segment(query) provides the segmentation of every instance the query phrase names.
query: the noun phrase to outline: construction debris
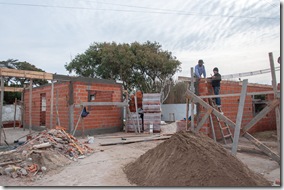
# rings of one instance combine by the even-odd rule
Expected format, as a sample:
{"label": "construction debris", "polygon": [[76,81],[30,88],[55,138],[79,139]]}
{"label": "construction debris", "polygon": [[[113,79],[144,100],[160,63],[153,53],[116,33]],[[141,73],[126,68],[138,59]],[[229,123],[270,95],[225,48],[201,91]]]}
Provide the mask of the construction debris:
{"label": "construction debris", "polygon": [[60,128],[58,129],[52,129],[48,131],[44,131],[32,136],[30,140],[26,141],[22,146],[18,146],[16,149],[4,152],[0,152],[0,175],[7,175],[13,178],[22,177],[33,177],[37,175],[41,177],[48,171],[64,166],[71,163],[71,161],[77,161],[78,159],[82,159],[94,152],[95,151],[86,145],[81,143],[73,136],[68,134],[64,129]]}

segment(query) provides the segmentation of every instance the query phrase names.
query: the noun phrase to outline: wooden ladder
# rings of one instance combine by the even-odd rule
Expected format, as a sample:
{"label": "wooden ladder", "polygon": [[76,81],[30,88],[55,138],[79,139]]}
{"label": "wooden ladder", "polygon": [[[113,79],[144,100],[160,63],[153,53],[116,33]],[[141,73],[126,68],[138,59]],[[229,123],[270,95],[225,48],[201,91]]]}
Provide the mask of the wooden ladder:
{"label": "wooden ladder", "polygon": [[[233,141],[233,139],[232,134],[228,125],[224,122],[225,126],[222,126],[220,119],[215,115],[213,116],[215,116],[218,123],[218,126],[220,130],[224,144],[227,144],[227,140],[230,139],[232,143]],[[217,107],[217,105],[216,105],[214,100],[211,98],[209,98],[209,103],[212,107],[216,109],[220,112],[222,113],[222,111],[221,107]]]}

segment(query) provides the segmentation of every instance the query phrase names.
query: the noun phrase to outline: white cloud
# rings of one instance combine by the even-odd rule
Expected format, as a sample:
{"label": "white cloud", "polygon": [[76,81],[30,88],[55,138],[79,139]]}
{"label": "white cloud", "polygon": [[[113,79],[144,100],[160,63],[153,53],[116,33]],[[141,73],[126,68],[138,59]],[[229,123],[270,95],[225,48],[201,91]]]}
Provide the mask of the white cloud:
{"label": "white cloud", "polygon": [[[147,0],[141,1],[135,0],[131,1],[123,0],[116,1],[82,0],[47,0],[43,1],[31,0],[26,0],[25,4],[54,6],[56,7],[24,6],[6,5],[0,4],[0,22],[1,26],[0,37],[0,60],[15,59],[22,61],[27,61],[48,72],[66,74],[64,64],[78,54],[82,53],[94,42],[105,42],[130,43],[136,41],[143,43],[148,40],[159,42],[164,50],[169,50],[181,61],[183,72],[178,75],[189,75],[191,66],[195,65],[198,59],[202,58],[206,63],[206,69],[209,74],[214,66],[218,66],[223,74],[227,74],[269,68],[268,52],[273,52],[275,59],[280,55],[280,22],[279,1],[273,0],[240,0],[236,1],[228,0],[190,0],[167,1],[161,0],[153,1]],[[256,77],[253,81],[264,83],[270,83],[270,79],[263,79],[266,77]],[[7,0],[1,2],[12,3],[24,3],[19,0]],[[153,12],[164,12],[159,14]]]}

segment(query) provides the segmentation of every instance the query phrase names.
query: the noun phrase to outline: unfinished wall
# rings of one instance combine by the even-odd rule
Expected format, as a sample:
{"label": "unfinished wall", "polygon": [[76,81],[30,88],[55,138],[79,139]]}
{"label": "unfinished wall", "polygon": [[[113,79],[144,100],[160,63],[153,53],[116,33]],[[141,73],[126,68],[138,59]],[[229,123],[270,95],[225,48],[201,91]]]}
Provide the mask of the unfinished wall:
{"label": "unfinished wall", "polygon": [[[32,89],[32,128],[36,130],[41,129],[40,126],[45,126],[50,129],[50,121],[51,99],[51,85],[43,85],[45,86],[37,87]],[[68,103],[69,99],[69,82],[62,83],[54,83],[54,97],[53,104],[54,102],[53,111],[53,121],[52,126],[56,126],[56,114],[57,116],[56,107],[56,93],[58,93],[58,114],[60,121],[61,126],[68,130],[69,126],[69,119],[68,115],[69,111]],[[29,99],[30,93],[27,88],[24,92],[24,127],[29,128]],[[41,98],[45,93],[46,101],[46,107],[42,103]],[[45,124],[41,122],[45,119]]]}
{"label": "unfinished wall", "polygon": [[[114,106],[87,106],[87,111],[91,113],[83,120],[86,134],[89,133],[101,133],[121,130],[123,125],[123,108]],[[95,83],[91,84],[87,84],[82,82],[74,82],[74,104],[80,104],[80,102],[122,102],[122,86],[119,84],[99,84]],[[74,108],[74,124],[75,126],[78,120],[79,113],[81,113],[81,108]],[[78,127],[78,134],[81,134],[82,130],[82,122]]]}
{"label": "unfinished wall", "polygon": [[[83,82],[77,81],[71,82],[62,82],[54,83],[53,118],[52,125],[54,128],[57,124],[57,119],[56,102],[58,102],[58,114],[60,121],[60,125],[69,132],[75,128],[82,109],[74,107],[82,102],[122,102],[122,85],[113,83],[111,84],[86,81]],[[85,135],[90,135],[96,133],[112,132],[121,130],[122,126],[122,109],[114,106],[86,106],[87,110],[91,114],[84,118],[83,122],[79,122],[76,132],[76,135],[82,135],[82,127],[84,123]],[[51,84],[49,84],[44,86],[33,88],[32,93],[32,128],[36,130],[45,128],[39,126],[45,126],[50,129],[51,92]],[[24,93],[25,114],[24,115],[24,125],[27,129],[29,126],[29,90],[27,89]],[[44,103],[41,98],[45,96],[46,102],[46,107],[43,105]],[[46,120],[44,125],[41,120]]]}
{"label": "unfinished wall", "polygon": [[[238,110],[240,96],[235,96],[231,97],[221,97],[222,106],[222,110],[224,113],[224,115],[234,122],[236,122],[237,114]],[[276,123],[275,112],[271,111],[254,126],[247,132],[253,133],[258,131],[275,130],[276,128]],[[241,127],[243,127],[255,116],[256,112],[255,107],[253,101],[253,96],[246,96],[245,104],[244,108],[242,124]],[[228,94],[241,93],[242,86],[242,82],[228,81],[221,81],[221,87],[220,94]],[[247,92],[273,91],[273,87],[269,85],[252,84],[248,84],[247,88]],[[200,96],[213,94],[211,85],[212,84],[202,79],[199,84],[199,90]],[[221,139],[221,133],[215,116],[213,116],[214,124],[215,131],[217,139]],[[202,128],[201,131],[211,136],[212,133],[209,121],[207,121]],[[268,102],[274,99],[274,95],[272,94],[268,95],[265,95],[265,101]],[[206,110],[200,107],[200,111],[199,122],[203,116],[206,112]],[[234,131],[232,128],[231,130],[233,133]],[[208,102],[205,98],[204,100]]]}

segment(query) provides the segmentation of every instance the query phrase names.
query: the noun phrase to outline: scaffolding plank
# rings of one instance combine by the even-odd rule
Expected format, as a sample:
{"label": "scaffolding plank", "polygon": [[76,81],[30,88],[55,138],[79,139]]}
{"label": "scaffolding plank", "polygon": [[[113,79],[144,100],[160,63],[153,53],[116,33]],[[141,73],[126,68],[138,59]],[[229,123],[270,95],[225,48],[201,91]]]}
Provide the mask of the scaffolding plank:
{"label": "scaffolding plank", "polygon": [[128,106],[127,102],[83,102],[80,104],[76,104],[75,107],[77,108],[81,106],[112,106],[123,107]]}
{"label": "scaffolding plank", "polygon": [[[204,98],[209,98],[224,97],[230,97],[239,96],[242,94],[240,93],[235,93],[231,94],[225,94],[213,95],[209,95],[199,96],[199,98],[206,99]],[[247,96],[256,95],[272,94],[274,94],[274,91],[262,91],[258,92],[247,92],[246,94]],[[276,92],[280,92],[279,90]]]}
{"label": "scaffolding plank", "polygon": [[[4,87],[4,92],[21,92],[25,89],[24,88],[16,87]],[[3,90],[1,89],[0,89],[1,91]]]}
{"label": "scaffolding plank", "polygon": [[22,78],[39,79],[52,80],[53,78],[53,74],[51,73],[42,72],[36,71],[20,70],[4,68],[0,68],[0,76],[17,77]]}
{"label": "scaffolding plank", "polygon": [[[193,98],[194,101],[200,103],[203,107],[207,109],[211,109],[213,107],[211,106],[207,103],[192,92],[189,90],[187,90],[185,96],[190,99]],[[212,113],[213,114],[219,118],[233,128],[235,128],[235,123],[233,122],[228,118],[222,114],[217,110],[214,107]]]}
{"label": "scaffolding plank", "polygon": [[100,143],[100,146],[107,146],[112,145],[123,144],[127,144],[139,142],[144,142],[158,140],[165,140],[170,138],[170,136],[161,136],[161,137],[145,138],[146,139],[130,140],[121,141],[106,143]]}
{"label": "scaffolding plank", "polygon": [[268,113],[272,110],[277,106],[279,105],[280,101],[278,99],[274,99],[273,101],[262,110],[247,124],[243,128],[243,132],[246,132],[251,128],[259,121]]}
{"label": "scaffolding plank", "polygon": [[270,157],[279,164],[280,164],[280,156],[279,156],[272,151],[266,146],[251,135],[250,134],[246,132],[243,136],[246,138],[261,150],[267,155]]}
{"label": "scaffolding plank", "polygon": [[201,121],[199,122],[197,127],[195,131],[196,132],[197,132],[201,129],[205,122],[208,118],[212,112],[213,110],[213,108],[209,109],[208,109],[206,113],[203,117]]}

